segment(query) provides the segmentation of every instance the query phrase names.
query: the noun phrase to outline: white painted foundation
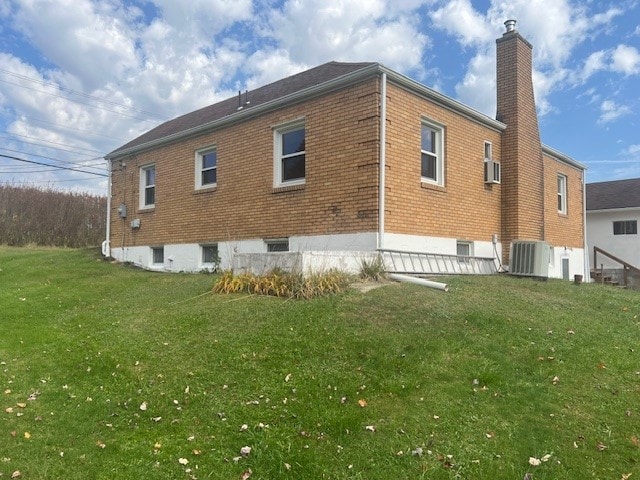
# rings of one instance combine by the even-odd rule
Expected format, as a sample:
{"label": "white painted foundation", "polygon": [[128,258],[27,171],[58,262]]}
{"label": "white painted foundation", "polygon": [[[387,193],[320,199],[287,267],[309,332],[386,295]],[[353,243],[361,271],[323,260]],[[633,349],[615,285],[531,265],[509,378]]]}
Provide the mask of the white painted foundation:
{"label": "white painted foundation", "polygon": [[[298,268],[302,271],[321,271],[334,268],[350,272],[358,272],[363,259],[371,259],[376,258],[377,232],[366,232],[358,234],[315,236],[298,236],[289,238],[289,252],[266,255],[268,247],[263,239],[255,239],[218,242],[218,253],[220,257],[219,269],[253,270],[252,262],[263,269],[268,269],[277,266]],[[112,257],[121,262],[129,262],[145,269],[169,272],[193,272],[212,271],[216,265],[202,263],[202,248],[200,244],[165,244],[164,249],[164,264],[153,264],[151,246],[115,247],[110,248]],[[384,243],[386,249],[454,255],[457,253],[457,239],[386,233]],[[569,259],[569,279],[573,280],[575,274],[584,274],[584,249],[553,247],[551,254],[551,261],[549,267],[549,278],[563,278],[562,259]],[[494,245],[491,240],[470,242],[473,256],[501,259],[502,244],[498,242]]]}

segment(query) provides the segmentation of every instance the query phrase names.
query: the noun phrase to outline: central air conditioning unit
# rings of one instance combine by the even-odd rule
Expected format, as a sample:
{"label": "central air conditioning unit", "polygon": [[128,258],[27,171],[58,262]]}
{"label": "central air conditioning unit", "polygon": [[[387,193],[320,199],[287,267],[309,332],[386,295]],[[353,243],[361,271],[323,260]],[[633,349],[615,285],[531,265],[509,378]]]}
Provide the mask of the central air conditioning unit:
{"label": "central air conditioning unit", "polygon": [[514,240],[510,246],[510,274],[520,276],[527,276],[543,278],[548,278],[548,274],[550,259],[550,245],[543,241]]}

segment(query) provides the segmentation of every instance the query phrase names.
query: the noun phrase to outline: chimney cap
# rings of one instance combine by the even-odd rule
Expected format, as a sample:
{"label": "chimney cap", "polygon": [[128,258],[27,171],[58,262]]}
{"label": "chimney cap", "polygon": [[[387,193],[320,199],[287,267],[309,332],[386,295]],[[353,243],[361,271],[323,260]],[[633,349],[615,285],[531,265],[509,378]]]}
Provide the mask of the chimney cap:
{"label": "chimney cap", "polygon": [[506,33],[509,33],[515,31],[515,27],[516,21],[515,19],[510,19],[506,21],[505,20],[504,24],[506,28]]}

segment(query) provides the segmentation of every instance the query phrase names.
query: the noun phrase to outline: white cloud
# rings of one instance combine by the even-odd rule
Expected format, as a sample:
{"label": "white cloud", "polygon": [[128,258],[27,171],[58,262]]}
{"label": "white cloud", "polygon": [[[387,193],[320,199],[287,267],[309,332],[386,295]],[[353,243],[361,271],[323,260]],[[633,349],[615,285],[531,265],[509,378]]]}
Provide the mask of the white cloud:
{"label": "white cloud", "polygon": [[456,36],[458,40],[461,44],[466,46],[474,44],[485,44],[491,42],[495,39],[494,31],[490,26],[485,17],[475,10],[471,4],[470,0],[453,0],[448,2],[443,6],[435,11],[431,12],[431,19],[437,26]]}
{"label": "white cloud", "polygon": [[60,0],[58,1],[23,1],[16,13],[15,22],[36,48],[40,50],[48,61],[82,80],[86,88],[91,89],[102,84],[104,80],[120,76],[137,65],[135,46],[135,38],[132,34],[132,27],[135,23],[134,13],[109,2],[93,3],[87,0]]}
{"label": "white cloud", "polygon": [[601,113],[598,122],[602,124],[612,122],[628,114],[632,113],[632,111],[629,107],[622,105],[617,104],[611,100],[604,100],[600,106]]}
{"label": "white cloud", "polygon": [[628,45],[621,44],[616,47],[612,54],[612,62],[611,67],[614,71],[628,75],[632,75],[640,73],[640,54],[636,48]]}
{"label": "white cloud", "polygon": [[287,0],[281,10],[273,11],[269,19],[269,37],[277,43],[280,49],[287,50],[293,63],[315,65],[332,60],[347,61],[378,61],[392,68],[403,71],[419,68],[423,53],[428,44],[428,37],[422,33],[418,18],[412,11],[420,2],[405,2],[392,8],[394,15],[388,15],[389,7],[394,2],[378,0],[357,0],[346,2],[339,0]]}

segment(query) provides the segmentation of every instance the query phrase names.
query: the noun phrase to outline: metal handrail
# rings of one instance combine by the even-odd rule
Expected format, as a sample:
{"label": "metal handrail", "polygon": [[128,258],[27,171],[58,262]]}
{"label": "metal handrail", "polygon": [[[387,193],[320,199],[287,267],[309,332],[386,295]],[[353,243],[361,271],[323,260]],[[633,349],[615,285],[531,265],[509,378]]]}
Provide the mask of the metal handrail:
{"label": "metal handrail", "polygon": [[[640,274],[640,269],[623,260],[604,250],[594,245],[594,264],[597,272],[597,254],[600,253],[623,266],[623,281],[625,287],[629,286],[628,285],[628,272],[633,271]],[[604,266],[602,263],[600,269],[600,274],[603,279]]]}

